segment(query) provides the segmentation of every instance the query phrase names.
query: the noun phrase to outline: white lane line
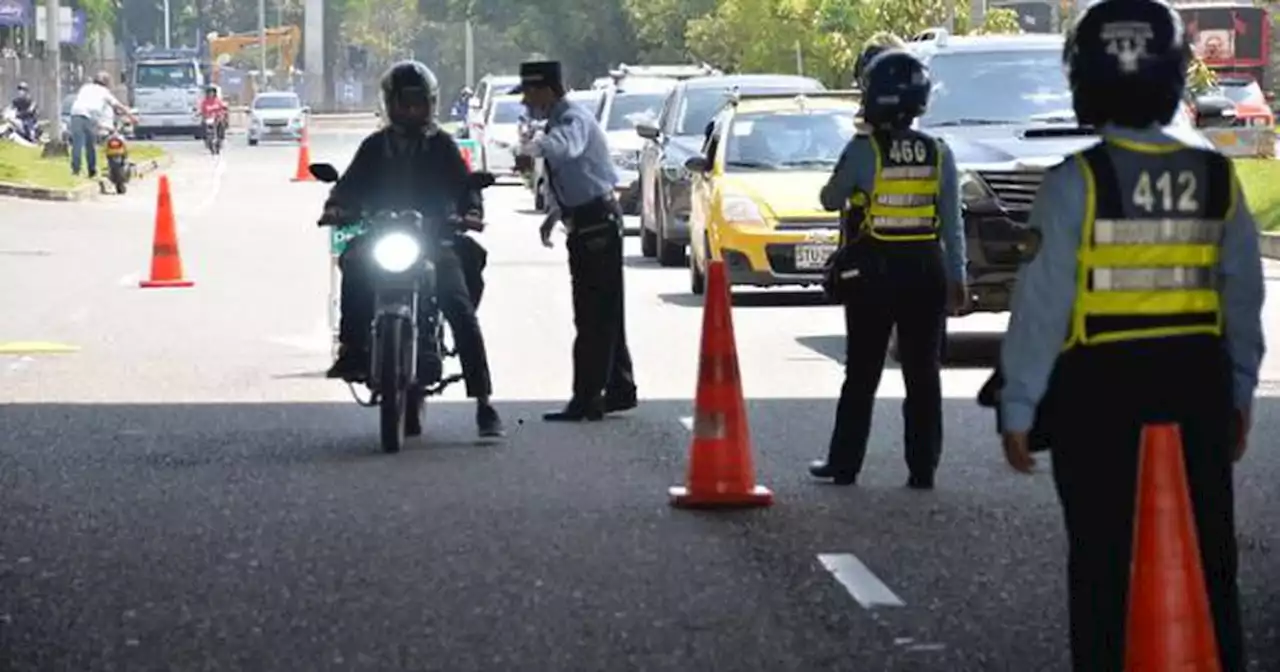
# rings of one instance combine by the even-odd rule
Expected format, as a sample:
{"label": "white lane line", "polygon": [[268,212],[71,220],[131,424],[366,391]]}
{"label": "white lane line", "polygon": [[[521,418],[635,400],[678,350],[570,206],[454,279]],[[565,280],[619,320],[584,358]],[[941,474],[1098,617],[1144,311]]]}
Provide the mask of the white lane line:
{"label": "white lane line", "polygon": [[32,357],[23,355],[11,362],[8,367],[8,371],[11,373],[17,373],[27,368],[32,363],[35,361]]}
{"label": "white lane line", "polygon": [[818,554],[818,560],[854,598],[862,607],[869,609],[881,606],[903,607],[905,603],[899,598],[882,582],[853,554],[843,553],[839,554]]}
{"label": "white lane line", "polygon": [[683,416],[679,418],[680,424],[688,431],[692,432],[693,428],[693,416]]}

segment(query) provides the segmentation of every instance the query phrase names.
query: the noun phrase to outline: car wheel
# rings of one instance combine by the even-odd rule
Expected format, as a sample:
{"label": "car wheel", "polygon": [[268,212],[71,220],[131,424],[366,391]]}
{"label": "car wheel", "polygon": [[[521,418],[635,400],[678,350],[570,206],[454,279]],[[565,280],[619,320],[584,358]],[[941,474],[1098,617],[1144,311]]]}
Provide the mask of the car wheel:
{"label": "car wheel", "polygon": [[259,142],[257,139],[252,139],[252,138],[248,140],[248,145],[251,146],[258,146]]}
{"label": "car wheel", "polygon": [[703,295],[705,291],[705,275],[699,268],[696,256],[691,249],[688,258],[688,266],[690,274],[690,290],[695,295]]}
{"label": "car wheel", "polygon": [[641,240],[641,250],[643,258],[654,258],[657,254],[657,237],[655,233],[645,228],[641,224],[641,230],[640,234]]}
{"label": "car wheel", "polygon": [[655,213],[656,245],[659,264],[664,267],[677,267],[685,263],[685,245],[671,243],[666,240],[664,232],[666,216],[665,209],[660,206]]}

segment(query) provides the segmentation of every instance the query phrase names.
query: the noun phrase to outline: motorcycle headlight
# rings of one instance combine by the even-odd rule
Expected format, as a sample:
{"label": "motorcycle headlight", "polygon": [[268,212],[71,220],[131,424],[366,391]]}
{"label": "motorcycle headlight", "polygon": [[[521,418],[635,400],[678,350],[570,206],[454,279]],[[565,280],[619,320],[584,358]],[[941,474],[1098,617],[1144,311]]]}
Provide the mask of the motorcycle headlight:
{"label": "motorcycle headlight", "polygon": [[373,255],[376,262],[384,269],[393,273],[400,273],[410,268],[420,258],[421,250],[419,242],[411,235],[401,232],[392,232],[384,235],[377,240],[373,248]]}

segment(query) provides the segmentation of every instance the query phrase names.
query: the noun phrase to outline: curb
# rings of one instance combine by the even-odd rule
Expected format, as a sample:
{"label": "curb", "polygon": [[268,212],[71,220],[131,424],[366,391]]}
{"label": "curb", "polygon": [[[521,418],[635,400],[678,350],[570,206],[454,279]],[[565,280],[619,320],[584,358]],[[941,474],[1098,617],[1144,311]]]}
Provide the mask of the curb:
{"label": "curb", "polygon": [[1264,258],[1280,260],[1280,233],[1262,233],[1260,237],[1260,245],[1261,253]]}
{"label": "curb", "polygon": [[[76,202],[92,200],[105,191],[107,183],[103,177],[96,181],[73,189],[54,189],[42,187],[0,183],[0,196],[6,196],[25,199],[52,202]],[[172,165],[174,161],[173,156],[167,155],[159,159],[151,159],[135,165],[134,179],[140,179],[157,171]]]}

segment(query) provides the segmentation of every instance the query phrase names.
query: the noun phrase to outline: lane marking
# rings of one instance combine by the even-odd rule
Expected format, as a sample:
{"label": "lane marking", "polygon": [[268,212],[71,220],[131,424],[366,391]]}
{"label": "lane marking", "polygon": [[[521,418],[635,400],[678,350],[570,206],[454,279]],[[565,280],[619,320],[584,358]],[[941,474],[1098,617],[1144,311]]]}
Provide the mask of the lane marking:
{"label": "lane marking", "polygon": [[692,432],[693,428],[694,420],[692,416],[683,416],[679,418],[680,424],[688,431]]}
{"label": "lane marking", "polygon": [[74,353],[81,349],[77,346],[50,342],[28,341],[0,343],[0,355],[54,354]]}
{"label": "lane marking", "polygon": [[902,607],[906,604],[899,598],[865,566],[856,556],[850,553],[820,554],[817,557],[819,561],[853,597],[863,607],[869,609],[881,606]]}
{"label": "lane marking", "polygon": [[9,364],[8,369],[9,373],[18,373],[26,368],[35,361],[34,358],[25,355],[16,359],[16,360]]}

